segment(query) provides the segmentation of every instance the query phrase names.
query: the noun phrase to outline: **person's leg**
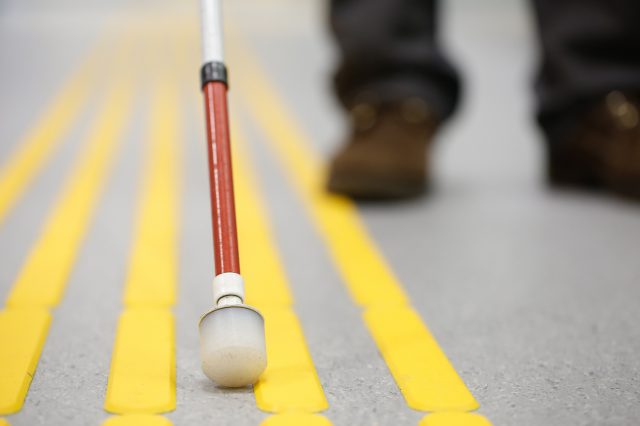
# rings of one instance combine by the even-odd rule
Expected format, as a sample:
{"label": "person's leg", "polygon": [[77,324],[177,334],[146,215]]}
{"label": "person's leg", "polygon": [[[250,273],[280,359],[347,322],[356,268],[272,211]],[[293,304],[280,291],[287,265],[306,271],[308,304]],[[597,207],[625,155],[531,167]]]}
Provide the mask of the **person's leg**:
{"label": "person's leg", "polygon": [[613,90],[630,91],[640,94],[640,2],[636,0],[534,0],[541,48],[541,64],[536,87],[539,104],[539,119],[544,129],[553,138],[556,128],[562,130],[566,113],[576,112]]}
{"label": "person's leg", "polygon": [[442,120],[453,112],[459,93],[459,80],[455,71],[445,58],[438,47],[436,26],[436,0],[331,0],[330,9],[331,27],[339,48],[340,60],[334,79],[335,89],[339,98],[345,107],[350,109],[360,101],[390,102],[412,97],[421,97]]}
{"label": "person's leg", "polygon": [[397,198],[421,194],[427,186],[429,148],[431,139],[439,123],[452,114],[459,95],[459,81],[456,73],[440,52],[437,41],[435,0],[331,0],[331,25],[340,50],[340,61],[334,80],[337,95],[351,116],[351,130],[346,142],[332,160],[329,174],[328,189],[334,192],[362,198]]}
{"label": "person's leg", "polygon": [[640,126],[638,122],[638,109],[640,103],[640,3],[636,0],[534,0],[534,4],[539,30],[541,53],[541,63],[536,86],[538,101],[538,119],[549,143],[551,179],[590,183],[610,189],[626,191],[620,187],[625,186],[640,195]]}

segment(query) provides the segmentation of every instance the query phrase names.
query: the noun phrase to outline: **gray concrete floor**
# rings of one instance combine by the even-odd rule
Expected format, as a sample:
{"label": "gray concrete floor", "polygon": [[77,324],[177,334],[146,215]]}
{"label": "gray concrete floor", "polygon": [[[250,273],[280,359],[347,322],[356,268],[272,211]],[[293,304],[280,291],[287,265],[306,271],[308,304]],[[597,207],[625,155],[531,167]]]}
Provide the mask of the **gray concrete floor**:
{"label": "gray concrete floor", "polygon": [[[533,123],[530,89],[535,53],[528,11],[524,2],[455,0],[447,3],[442,17],[446,44],[467,81],[463,107],[439,138],[435,160],[437,187],[429,198],[392,205],[363,205],[359,207],[370,231],[410,295],[412,301],[494,425],[637,425],[640,421],[640,206],[603,196],[547,190],[542,179],[543,158],[541,139]],[[51,329],[23,411],[8,418],[12,425],[96,425],[106,418],[102,405],[132,231],[142,140],[146,125],[146,93],[140,92],[136,114],[73,272],[64,300],[55,310]],[[321,241],[284,174],[263,144],[261,131],[239,110],[268,208],[309,347],[331,407],[324,414],[336,425],[415,425],[422,414],[408,409],[338,276]],[[133,9],[124,2],[21,2],[16,0],[0,2],[0,139],[0,165],[30,127],[42,109],[87,52],[109,17],[144,16],[145,10],[193,16],[195,5],[141,2]],[[256,425],[266,416],[257,409],[251,391],[228,392],[213,387],[199,371],[196,320],[208,307],[211,254],[208,211],[209,207],[199,105],[193,102],[198,87],[196,63],[191,80],[184,80],[184,180],[182,192],[180,299],[177,308],[178,408],[167,416],[177,425],[208,424]],[[325,25],[326,5],[322,1],[276,0],[256,2],[227,2],[229,22],[250,42],[283,98],[292,106],[297,120],[321,152],[328,155],[339,144],[344,123],[328,88],[334,55]],[[67,137],[61,149],[0,226],[0,296],[3,300],[35,238],[88,126],[84,117]],[[94,115],[94,101],[83,114]]]}

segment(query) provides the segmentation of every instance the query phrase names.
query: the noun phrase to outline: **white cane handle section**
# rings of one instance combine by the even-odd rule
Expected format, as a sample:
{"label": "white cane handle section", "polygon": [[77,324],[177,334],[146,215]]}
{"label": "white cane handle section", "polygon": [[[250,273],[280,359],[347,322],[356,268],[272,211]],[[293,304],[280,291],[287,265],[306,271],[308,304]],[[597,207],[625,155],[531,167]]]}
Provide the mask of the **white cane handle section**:
{"label": "white cane handle section", "polygon": [[222,0],[201,0],[202,38],[202,54],[203,64],[210,62],[224,62],[223,37],[222,14]]}

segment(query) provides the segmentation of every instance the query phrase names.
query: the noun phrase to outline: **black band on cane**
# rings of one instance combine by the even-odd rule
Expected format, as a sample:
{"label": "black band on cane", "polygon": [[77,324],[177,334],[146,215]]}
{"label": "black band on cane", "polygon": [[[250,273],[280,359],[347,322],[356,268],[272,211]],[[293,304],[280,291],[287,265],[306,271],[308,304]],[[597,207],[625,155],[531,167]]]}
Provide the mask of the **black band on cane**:
{"label": "black band on cane", "polygon": [[210,82],[222,82],[228,86],[227,74],[227,70],[225,65],[221,62],[208,62],[203,65],[201,69],[201,86],[203,89],[205,85]]}

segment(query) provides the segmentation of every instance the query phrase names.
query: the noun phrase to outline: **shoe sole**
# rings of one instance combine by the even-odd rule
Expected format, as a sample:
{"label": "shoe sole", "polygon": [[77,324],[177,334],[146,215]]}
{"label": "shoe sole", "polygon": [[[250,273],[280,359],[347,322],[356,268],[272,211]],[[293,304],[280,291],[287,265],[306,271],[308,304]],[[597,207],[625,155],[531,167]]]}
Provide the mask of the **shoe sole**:
{"label": "shoe sole", "polygon": [[601,191],[605,190],[623,197],[638,200],[640,199],[640,176],[630,178],[616,176],[602,172],[602,166],[594,160],[582,155],[571,153],[572,154],[562,156],[555,154],[549,156],[549,164],[547,176],[548,182],[551,186],[562,188],[566,188],[581,189],[591,191]]}
{"label": "shoe sole", "polygon": [[427,186],[425,181],[419,182],[414,181],[410,182],[403,182],[391,181],[374,177],[363,178],[351,176],[352,177],[332,177],[329,181],[328,186],[328,190],[333,193],[345,195],[355,199],[366,200],[382,200],[405,199],[418,197],[426,192]]}
{"label": "shoe sole", "polygon": [[595,190],[602,188],[604,185],[602,178],[596,171],[599,170],[599,166],[594,161],[586,156],[573,152],[550,152],[548,155],[548,161],[547,178],[549,185],[557,187],[568,187]]}

